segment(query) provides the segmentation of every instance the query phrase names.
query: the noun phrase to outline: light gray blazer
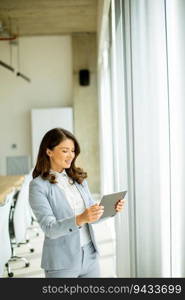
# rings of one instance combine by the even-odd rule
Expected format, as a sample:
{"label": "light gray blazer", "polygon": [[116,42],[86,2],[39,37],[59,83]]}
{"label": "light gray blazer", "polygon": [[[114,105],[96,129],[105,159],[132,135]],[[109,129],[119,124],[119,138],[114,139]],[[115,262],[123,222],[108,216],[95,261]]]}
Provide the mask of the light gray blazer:
{"label": "light gray blazer", "polygon": [[[47,270],[54,270],[64,268],[70,268],[80,261],[81,257],[80,252],[80,227],[76,225],[74,213],[64,193],[57,184],[51,184],[48,180],[44,180],[39,176],[31,181],[29,189],[29,201],[32,209],[41,227],[45,234],[42,256],[41,267]],[[94,204],[95,204],[88,187],[87,181],[85,179],[82,184],[75,183],[75,184],[84,200],[86,208]],[[98,253],[97,243],[96,243],[92,224],[88,224],[92,241],[97,252]]]}

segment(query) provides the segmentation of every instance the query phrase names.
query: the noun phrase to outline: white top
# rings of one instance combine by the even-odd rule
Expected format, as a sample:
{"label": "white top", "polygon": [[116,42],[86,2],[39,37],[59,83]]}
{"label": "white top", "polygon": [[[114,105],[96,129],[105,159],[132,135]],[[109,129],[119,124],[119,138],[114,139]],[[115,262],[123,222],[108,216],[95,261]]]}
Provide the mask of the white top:
{"label": "white top", "polygon": [[[50,173],[54,174],[56,176],[56,180],[58,185],[62,190],[65,194],[67,199],[68,200],[70,205],[73,210],[75,216],[80,214],[86,209],[84,201],[82,197],[75,184],[70,184],[70,179],[67,174],[65,170],[61,173],[51,170],[50,169]],[[83,246],[89,242],[90,242],[91,238],[88,225],[84,224],[80,229],[80,240],[81,246]]]}

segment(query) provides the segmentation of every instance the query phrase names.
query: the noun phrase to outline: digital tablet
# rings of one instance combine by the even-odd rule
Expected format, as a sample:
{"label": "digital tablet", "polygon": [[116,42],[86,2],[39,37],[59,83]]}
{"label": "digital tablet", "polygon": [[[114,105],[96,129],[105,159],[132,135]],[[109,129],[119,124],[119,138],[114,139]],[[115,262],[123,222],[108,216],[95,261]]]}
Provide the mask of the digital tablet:
{"label": "digital tablet", "polygon": [[115,209],[115,205],[118,200],[124,199],[125,195],[126,195],[127,191],[121,191],[123,192],[118,192],[106,195],[103,196],[99,204],[104,206],[104,212],[102,216],[103,218],[106,217],[111,217],[115,215],[117,213]]}

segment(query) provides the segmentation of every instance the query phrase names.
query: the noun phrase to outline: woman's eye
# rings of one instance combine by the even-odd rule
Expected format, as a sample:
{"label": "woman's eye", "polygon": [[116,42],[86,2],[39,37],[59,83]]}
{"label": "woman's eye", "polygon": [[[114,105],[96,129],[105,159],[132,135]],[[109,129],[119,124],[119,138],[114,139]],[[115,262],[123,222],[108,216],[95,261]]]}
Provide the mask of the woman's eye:
{"label": "woman's eye", "polygon": [[[61,152],[66,153],[68,152],[63,150],[63,151]],[[73,153],[75,153],[75,151],[70,151]]]}

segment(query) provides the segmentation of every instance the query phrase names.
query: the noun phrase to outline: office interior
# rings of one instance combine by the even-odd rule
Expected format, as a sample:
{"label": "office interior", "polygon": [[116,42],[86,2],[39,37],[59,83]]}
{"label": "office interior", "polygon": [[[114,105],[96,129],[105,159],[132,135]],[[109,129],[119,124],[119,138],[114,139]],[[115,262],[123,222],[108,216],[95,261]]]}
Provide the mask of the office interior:
{"label": "office interior", "polygon": [[[0,189],[0,247],[1,277],[29,277],[43,277],[40,262],[42,242],[42,233],[33,215],[22,240],[9,237],[16,255],[26,257],[16,265],[16,257],[12,258],[12,251],[2,249],[6,226],[10,232],[8,217],[4,217],[11,200],[23,193],[22,203],[27,201],[28,185],[34,165],[40,136],[50,127],[63,126],[72,130],[81,145],[81,153],[77,161],[87,172],[89,185],[92,194],[98,201],[105,194],[127,190],[126,203],[123,211],[104,223],[95,225],[101,248],[101,261],[102,277],[129,277],[134,278],[145,277],[185,277],[184,202],[185,192],[183,178],[185,178],[184,166],[185,162],[184,154],[185,146],[184,123],[185,33],[185,0],[56,0],[22,1],[0,0]],[[19,215],[17,227],[22,223]],[[10,268],[8,272],[7,262]]]}

